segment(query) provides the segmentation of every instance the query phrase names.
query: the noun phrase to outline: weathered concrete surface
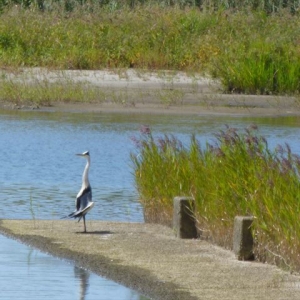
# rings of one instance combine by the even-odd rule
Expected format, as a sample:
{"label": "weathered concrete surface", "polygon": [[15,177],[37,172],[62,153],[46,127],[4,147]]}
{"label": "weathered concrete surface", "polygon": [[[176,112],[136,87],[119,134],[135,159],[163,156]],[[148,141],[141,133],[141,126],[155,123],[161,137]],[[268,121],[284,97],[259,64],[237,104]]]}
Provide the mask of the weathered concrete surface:
{"label": "weathered concrete surface", "polygon": [[185,240],[175,238],[172,229],[158,225],[131,223],[116,223],[96,221],[87,221],[88,234],[82,234],[82,224],[73,221],[5,220],[0,220],[0,232],[57,256],[70,259],[91,270],[137,290],[155,299],[171,300],[208,299],[249,300],[254,299],[265,300],[300,299],[300,278],[282,271],[273,266],[258,263],[237,261],[233,252],[225,250],[200,240]]}
{"label": "weathered concrete surface", "polygon": [[235,254],[239,260],[251,260],[254,258],[253,251],[253,238],[251,230],[251,228],[253,221],[253,217],[249,216],[236,216],[234,220],[233,241],[233,250]]}
{"label": "weathered concrete surface", "polygon": [[174,209],[173,210],[173,228],[175,235],[179,238],[187,239],[192,238],[197,238],[196,219],[195,221],[194,211],[195,203],[194,199],[186,197],[175,197],[173,200]]}

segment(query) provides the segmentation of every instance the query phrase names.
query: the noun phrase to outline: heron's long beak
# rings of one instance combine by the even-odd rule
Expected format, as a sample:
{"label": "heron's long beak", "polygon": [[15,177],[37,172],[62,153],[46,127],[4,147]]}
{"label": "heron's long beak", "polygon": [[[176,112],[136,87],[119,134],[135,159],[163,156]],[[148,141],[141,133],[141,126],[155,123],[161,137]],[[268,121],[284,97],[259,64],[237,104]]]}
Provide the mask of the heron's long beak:
{"label": "heron's long beak", "polygon": [[82,154],[75,154],[78,156],[85,156]]}
{"label": "heron's long beak", "polygon": [[78,154],[75,155],[85,157],[89,156],[89,151],[88,151]]}

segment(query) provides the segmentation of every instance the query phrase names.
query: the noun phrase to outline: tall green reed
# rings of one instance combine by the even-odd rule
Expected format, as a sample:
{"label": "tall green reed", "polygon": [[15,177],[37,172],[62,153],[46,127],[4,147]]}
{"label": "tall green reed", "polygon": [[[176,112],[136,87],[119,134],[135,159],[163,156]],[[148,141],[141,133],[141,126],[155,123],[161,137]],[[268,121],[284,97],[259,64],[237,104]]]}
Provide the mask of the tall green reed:
{"label": "tall green reed", "polygon": [[139,138],[134,139],[139,149],[139,155],[132,154],[133,165],[136,183],[145,212],[146,220],[170,225],[172,216],[172,202],[174,197],[179,195],[192,196],[196,202],[196,217],[199,230],[202,234],[202,238],[206,238],[228,248],[232,248],[232,232],[234,217],[238,215],[249,215],[254,216],[253,233],[255,240],[255,255],[258,260],[275,262],[291,269],[300,269],[299,251],[300,247],[300,225],[298,221],[300,209],[300,198],[299,194],[300,184],[299,178],[300,166],[300,157],[292,153],[288,145],[280,146],[273,150],[269,148],[267,141],[264,137],[258,134],[256,126],[252,126],[243,132],[228,127],[216,134],[214,143],[207,143],[203,148],[193,135],[189,147],[183,146],[179,140],[172,136],[166,136],[159,138],[154,138],[148,128]]}
{"label": "tall green reed", "polygon": [[299,17],[284,13],[274,16],[268,16],[263,12],[249,14],[246,22],[241,20],[246,16],[242,13],[226,15],[224,19],[221,18],[218,23],[220,30],[216,30],[218,38],[215,45],[219,47],[219,55],[213,58],[212,63],[212,72],[216,77],[220,78],[228,91],[233,92],[240,92],[254,94],[284,94],[299,93],[300,89],[299,79],[300,69],[299,47],[297,37],[300,32],[299,21]]}

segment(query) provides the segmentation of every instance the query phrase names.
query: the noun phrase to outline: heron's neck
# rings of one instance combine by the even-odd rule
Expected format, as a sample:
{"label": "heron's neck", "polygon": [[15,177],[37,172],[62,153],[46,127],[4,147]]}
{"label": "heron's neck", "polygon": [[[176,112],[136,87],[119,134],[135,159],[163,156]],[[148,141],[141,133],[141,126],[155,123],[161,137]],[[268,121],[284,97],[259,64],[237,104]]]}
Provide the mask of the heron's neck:
{"label": "heron's neck", "polygon": [[90,163],[90,159],[91,158],[87,157],[87,163],[84,170],[82,178],[82,187],[87,187],[89,186],[88,171],[89,173]]}

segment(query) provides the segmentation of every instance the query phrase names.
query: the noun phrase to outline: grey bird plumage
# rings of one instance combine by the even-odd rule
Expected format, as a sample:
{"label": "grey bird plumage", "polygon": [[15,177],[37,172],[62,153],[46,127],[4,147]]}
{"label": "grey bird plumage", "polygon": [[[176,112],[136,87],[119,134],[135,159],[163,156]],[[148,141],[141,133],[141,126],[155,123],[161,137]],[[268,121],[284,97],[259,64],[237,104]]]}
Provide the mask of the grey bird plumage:
{"label": "grey bird plumage", "polygon": [[92,190],[89,181],[88,176],[90,165],[90,155],[88,151],[85,152],[81,154],[76,154],[79,156],[84,157],[87,159],[87,163],[84,170],[82,178],[82,186],[80,190],[77,195],[75,202],[75,210],[70,214],[66,217],[73,218],[78,218],[80,222],[81,218],[82,218],[84,223],[84,232],[86,232],[86,228],[85,217],[88,212],[93,208],[94,204],[94,202],[92,202]]}

